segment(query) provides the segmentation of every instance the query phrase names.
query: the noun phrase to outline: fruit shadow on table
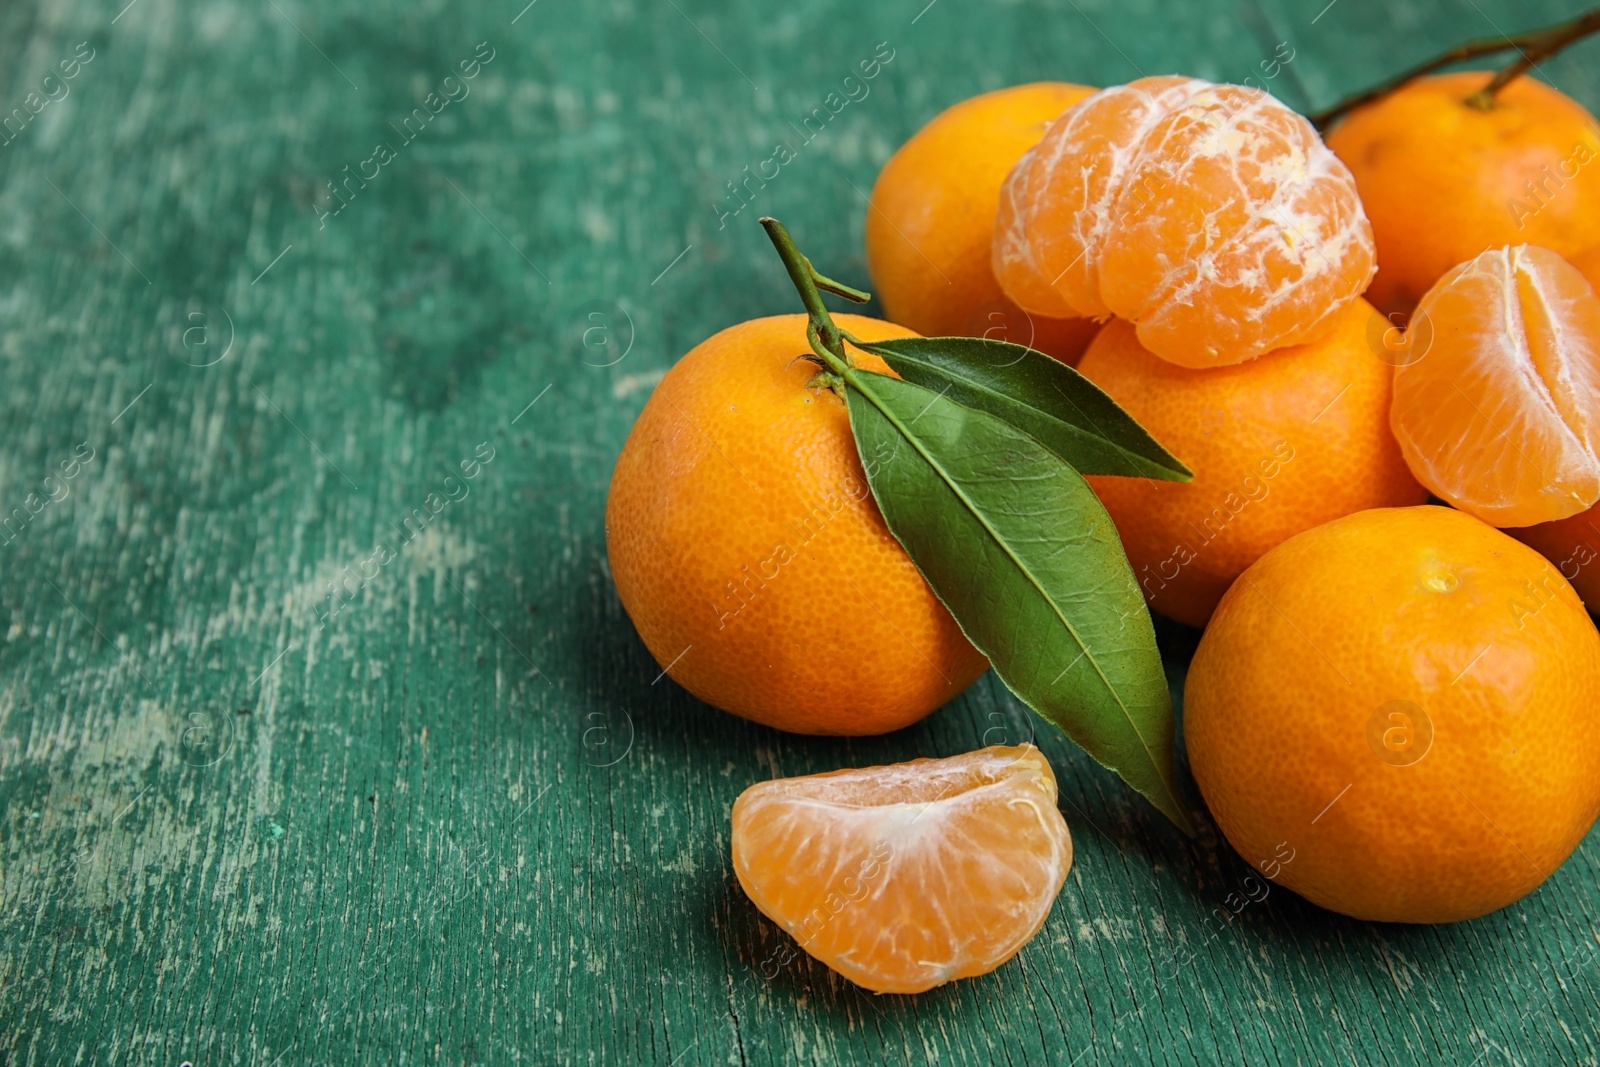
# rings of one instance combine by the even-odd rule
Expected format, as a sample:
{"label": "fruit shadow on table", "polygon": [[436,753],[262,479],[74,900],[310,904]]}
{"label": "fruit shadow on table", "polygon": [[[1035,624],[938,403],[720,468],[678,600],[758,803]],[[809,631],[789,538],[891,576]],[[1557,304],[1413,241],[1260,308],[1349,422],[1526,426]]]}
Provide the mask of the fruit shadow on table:
{"label": "fruit shadow on table", "polygon": [[[1195,950],[1232,955],[1242,970],[1253,965],[1246,954],[1305,955],[1327,941],[1374,943],[1386,956],[1392,948],[1418,968],[1446,960],[1455,929],[1367,923],[1330,913],[1269,882],[1230,847],[1210,818],[1182,757],[1180,713],[1179,780],[1184,801],[1200,832],[1189,841],[1153,808],[1012,696],[992,672],[922,722],[892,734],[860,738],[816,737],[779,732],[722,712],[698,700],[662,674],[628,621],[609,582],[597,573],[592,603],[573,602],[569,620],[586,682],[573,723],[573,745],[584,770],[605,776],[647,751],[657,768],[675,768],[683,787],[709,789],[715,800],[706,809],[717,825],[694,828],[705,844],[684,912],[662,910],[657,921],[672,926],[683,913],[714,941],[742,999],[772,987],[788,996],[811,997],[820,1011],[899,1025],[905,1012],[920,1017],[963,995],[983,997],[990,984],[1018,981],[1038,953],[1075,953],[1074,925],[1127,917],[1128,889],[1134,888],[1150,949],[1151,977],[1183,980],[1184,963]],[[735,879],[727,852],[728,817],[737,794],[755,781],[966,752],[985,745],[1030,742],[1039,746],[1058,773],[1059,807],[1074,835],[1074,870],[1045,927],[1013,963],[988,976],[957,982],[916,997],[874,996],[855,987],[801,951],[795,940],[756,910]],[[1157,617],[1157,638],[1179,708],[1184,677],[1201,632]],[[606,787],[624,810],[633,797],[614,779]]]}

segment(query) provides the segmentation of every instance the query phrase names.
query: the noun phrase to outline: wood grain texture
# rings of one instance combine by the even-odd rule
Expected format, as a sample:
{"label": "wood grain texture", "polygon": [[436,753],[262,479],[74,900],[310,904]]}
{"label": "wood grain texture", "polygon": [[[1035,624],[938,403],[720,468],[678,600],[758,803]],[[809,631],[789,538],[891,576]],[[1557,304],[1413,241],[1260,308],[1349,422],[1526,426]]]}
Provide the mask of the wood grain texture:
{"label": "wood grain texture", "polygon": [[[783,736],[705,708],[658,675],[609,585],[602,518],[609,467],[654,381],[684,350],[727,323],[797,308],[754,215],[779,214],[824,270],[864,284],[863,197],[891,149],[942,107],[982,89],[1047,77],[1106,84],[1168,70],[1241,80],[1284,39],[1297,53],[1275,84],[1291,105],[1321,104],[1458,39],[1555,21],[1569,5],[1501,0],[1235,4],[1092,0],[736,3],[732,0],[353,3],[70,0],[0,7],[0,107],[10,112],[84,41],[95,56],[0,152],[0,514],[27,517],[2,534],[0,677],[0,1061],[7,1064],[616,1063],[1593,1063],[1600,1054],[1600,878],[1594,837],[1531,899],[1474,923],[1422,930],[1344,921],[1277,890],[1219,930],[1206,922],[1251,869],[1220,841],[1185,773],[1186,802],[1206,830],[1193,842],[1008,697],[991,675],[919,727],[855,742]],[[1058,772],[1078,860],[1041,936],[999,972],[914,998],[866,996],[803,957],[764,977],[784,939],[742,896],[728,868],[729,805],[750,781],[1025,740],[1033,733]],[[724,227],[716,204],[882,41],[895,51],[884,71]],[[326,184],[369,157],[482,41],[494,58],[323,225]],[[1593,108],[1600,100],[1594,46],[1546,65],[1547,76]],[[1175,691],[1195,635],[1162,630]],[[404,541],[394,528],[421,507],[426,528]],[[469,481],[458,472],[482,445],[494,454]],[[46,486],[83,445],[94,457]],[[323,619],[332,581],[349,600]]]}

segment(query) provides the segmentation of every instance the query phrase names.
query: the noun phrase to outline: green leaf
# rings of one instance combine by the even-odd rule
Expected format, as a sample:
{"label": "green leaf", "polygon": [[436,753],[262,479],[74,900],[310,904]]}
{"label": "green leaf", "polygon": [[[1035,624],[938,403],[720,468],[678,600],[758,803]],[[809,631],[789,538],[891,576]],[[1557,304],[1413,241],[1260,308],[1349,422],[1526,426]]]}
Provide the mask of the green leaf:
{"label": "green leaf", "polygon": [[851,339],[854,345],[879,356],[903,379],[930,388],[965,406],[985,411],[1025,431],[1083,474],[1135,476],[1185,482],[1193,479],[1192,471],[1170,453],[1099,387],[1070,367],[1035,350],[1002,341],[969,337],[918,337],[865,343]]}
{"label": "green leaf", "polygon": [[1052,451],[1009,423],[916,384],[858,369],[849,374],[848,407],[857,445],[870,485],[888,526],[963,630],[1017,696],[1148,799],[1188,834],[1194,833],[1173,787],[1173,711],[1150,617],[1111,519],[1083,478]]}

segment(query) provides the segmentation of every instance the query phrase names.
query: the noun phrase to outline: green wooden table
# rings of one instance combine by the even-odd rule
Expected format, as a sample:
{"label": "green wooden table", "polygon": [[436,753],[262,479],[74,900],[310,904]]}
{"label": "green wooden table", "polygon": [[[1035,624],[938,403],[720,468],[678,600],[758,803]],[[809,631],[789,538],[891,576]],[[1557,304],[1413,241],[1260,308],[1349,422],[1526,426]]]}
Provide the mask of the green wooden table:
{"label": "green wooden table", "polygon": [[[783,736],[704,707],[660,675],[622,612],[607,573],[602,520],[610,464],[655,381],[686,349],[728,323],[799,308],[754,216],[779,214],[830,274],[864,284],[863,197],[892,148],[942,107],[981,90],[1047,77],[1106,84],[1169,70],[1239,81],[1288,41],[1294,57],[1271,84],[1292,105],[1322,104],[1456,40],[1555,21],[1573,9],[1550,0],[1279,0],[801,1],[780,5],[715,0],[356,3],[63,0],[0,7],[0,107],[11,116],[0,152],[0,545],[0,1064],[620,1063],[1594,1063],[1600,1047],[1600,874],[1593,835],[1538,893],[1501,913],[1454,927],[1410,928],[1345,921],[1277,889],[1224,926],[1213,918],[1251,869],[1218,837],[1185,773],[1186,798],[1205,828],[1193,843],[1009,697],[991,675],[919,727],[853,742]],[[807,959],[771,964],[786,941],[738,890],[728,863],[729,805],[750,782],[1033,737],[1057,767],[1078,858],[1047,926],[1016,960],[992,975],[911,998],[866,996]],[[740,214],[725,194],[881,45],[893,58]],[[1600,103],[1595,46],[1546,65],[1547,75],[1593,108]],[[1161,632],[1175,691],[1197,635],[1170,627]]]}

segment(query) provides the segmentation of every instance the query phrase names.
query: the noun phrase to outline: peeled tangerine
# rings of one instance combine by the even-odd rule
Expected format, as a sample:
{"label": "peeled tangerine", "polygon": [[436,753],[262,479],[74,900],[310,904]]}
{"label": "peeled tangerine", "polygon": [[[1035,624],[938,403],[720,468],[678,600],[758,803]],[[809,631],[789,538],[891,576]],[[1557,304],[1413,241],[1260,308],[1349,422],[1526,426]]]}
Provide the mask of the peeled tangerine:
{"label": "peeled tangerine", "polygon": [[879,993],[918,993],[955,979],[988,973],[1012,957],[1041,927],[1072,863],[1070,832],[1056,805],[1056,780],[1044,756],[1031,745],[1012,747],[993,746],[963,755],[769,781],[746,789],[733,805],[732,860],[740,884],[761,912],[781,925],[809,954],[854,983]]}
{"label": "peeled tangerine", "polygon": [[1204,368],[1240,363],[1279,347],[1316,341],[1367,286],[1376,268],[1372,233],[1349,170],[1329,151],[1308,121],[1261,90],[1164,75],[1104,90],[1067,110],[1013,169],[1002,192],[993,245],[994,270],[1006,295],[1030,313],[1056,317],[1115,315],[1136,324],[1139,341],[1154,354],[1185,367]]}
{"label": "peeled tangerine", "polygon": [[1391,426],[1414,476],[1440,498],[1496,527],[1523,527],[1576,515],[1600,500],[1600,300],[1583,275],[1557,253],[1537,246],[1522,245],[1489,250],[1447,272],[1423,297],[1407,332],[1409,348],[1394,376]]}

